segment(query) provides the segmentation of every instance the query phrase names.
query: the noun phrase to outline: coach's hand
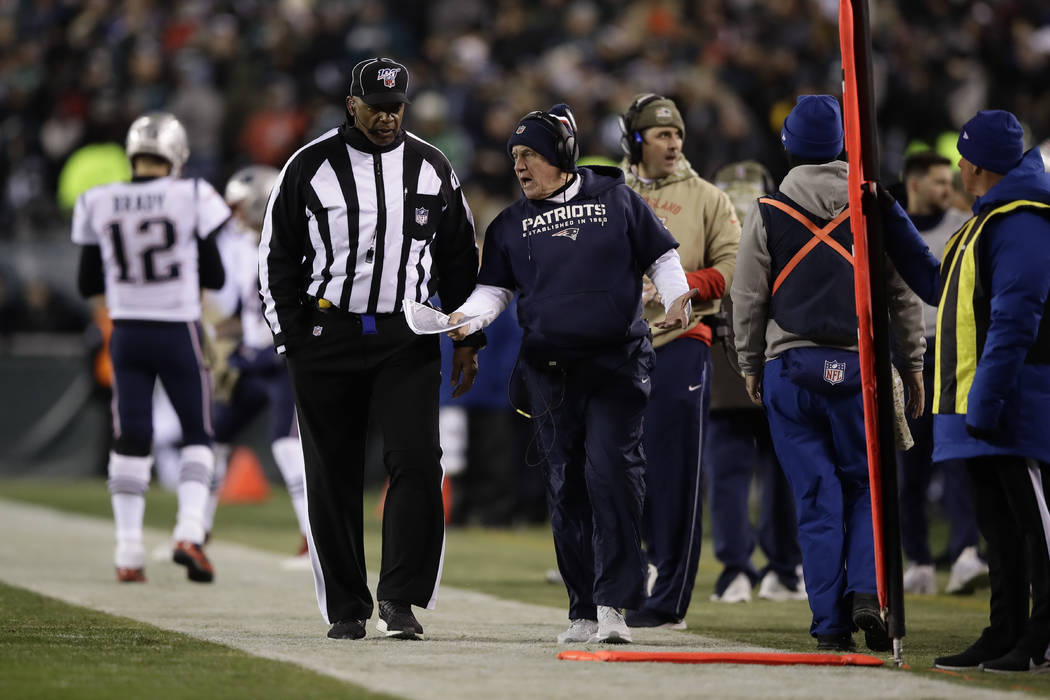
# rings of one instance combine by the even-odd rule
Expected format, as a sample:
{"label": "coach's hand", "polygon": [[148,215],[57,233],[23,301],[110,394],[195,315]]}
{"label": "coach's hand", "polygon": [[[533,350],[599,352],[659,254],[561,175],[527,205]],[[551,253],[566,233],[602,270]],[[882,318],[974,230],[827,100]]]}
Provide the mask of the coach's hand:
{"label": "coach's hand", "polygon": [[657,328],[666,329],[681,327],[683,328],[688,325],[691,308],[690,300],[700,295],[699,289],[690,289],[672,302],[663,320],[654,324]]}
{"label": "coach's hand", "polygon": [[456,398],[466,393],[472,387],[478,371],[477,349],[472,347],[458,347],[453,350],[450,383],[453,388],[452,398]]}
{"label": "coach's hand", "polygon": [[[470,334],[469,325],[456,328],[446,333],[446,335],[454,341],[459,341],[464,339]],[[449,324],[454,325],[462,321],[465,317],[464,313],[454,312],[449,315]]]}

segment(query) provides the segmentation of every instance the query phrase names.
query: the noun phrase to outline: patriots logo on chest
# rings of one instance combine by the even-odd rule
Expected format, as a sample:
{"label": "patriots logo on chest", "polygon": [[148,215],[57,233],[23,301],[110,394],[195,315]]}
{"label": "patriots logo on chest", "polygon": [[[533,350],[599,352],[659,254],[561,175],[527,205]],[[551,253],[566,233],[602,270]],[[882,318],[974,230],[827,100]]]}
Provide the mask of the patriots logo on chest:
{"label": "patriots logo on chest", "polygon": [[564,237],[569,238],[574,241],[576,240],[580,229],[576,227],[571,228],[567,228],[552,234],[552,237]]}

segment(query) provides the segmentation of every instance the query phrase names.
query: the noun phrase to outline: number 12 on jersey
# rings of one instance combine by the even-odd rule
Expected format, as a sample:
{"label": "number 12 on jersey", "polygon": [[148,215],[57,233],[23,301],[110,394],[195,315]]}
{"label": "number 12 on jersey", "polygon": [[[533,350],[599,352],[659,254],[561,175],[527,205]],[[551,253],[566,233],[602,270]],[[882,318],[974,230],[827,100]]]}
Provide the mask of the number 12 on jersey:
{"label": "number 12 on jersey", "polygon": [[[105,227],[112,240],[115,260],[119,269],[119,282],[163,282],[178,278],[180,273],[180,264],[176,261],[159,270],[155,255],[172,250],[176,242],[176,234],[174,225],[168,218],[150,218],[141,221],[129,241],[119,221],[112,222]],[[143,276],[141,280],[133,278],[129,269],[129,251],[140,258]],[[155,232],[160,232],[163,238],[161,242],[156,242]],[[143,246],[143,241],[149,244]]]}

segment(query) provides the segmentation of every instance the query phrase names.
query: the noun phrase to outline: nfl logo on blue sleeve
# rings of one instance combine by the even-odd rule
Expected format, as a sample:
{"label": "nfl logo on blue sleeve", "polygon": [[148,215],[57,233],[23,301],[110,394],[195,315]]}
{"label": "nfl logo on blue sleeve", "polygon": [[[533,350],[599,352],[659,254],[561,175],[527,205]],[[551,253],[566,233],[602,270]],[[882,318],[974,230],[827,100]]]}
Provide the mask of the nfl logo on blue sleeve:
{"label": "nfl logo on blue sleeve", "polygon": [[841,383],[844,380],[846,368],[846,362],[842,361],[825,360],[824,365],[824,380],[833,385]]}
{"label": "nfl logo on blue sleeve", "polygon": [[428,208],[415,208],[415,221],[418,225],[422,226],[427,224],[428,218]]}

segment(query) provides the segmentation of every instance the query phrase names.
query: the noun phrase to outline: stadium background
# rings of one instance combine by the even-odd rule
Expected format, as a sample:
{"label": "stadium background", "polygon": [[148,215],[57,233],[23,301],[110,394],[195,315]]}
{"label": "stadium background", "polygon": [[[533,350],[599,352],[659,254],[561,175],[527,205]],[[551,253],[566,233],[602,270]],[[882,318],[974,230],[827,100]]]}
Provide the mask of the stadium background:
{"label": "stadium background", "polygon": [[[233,171],[254,161],[280,166],[300,144],[342,120],[349,68],[363,57],[389,54],[408,65],[413,79],[405,126],[445,151],[461,178],[480,229],[518,193],[505,150],[506,138],[519,115],[564,100],[576,110],[584,156],[619,160],[617,117],[637,92],[657,92],[676,98],[686,122],[685,154],[700,174],[709,178],[720,165],[749,157],[761,161],[780,179],[786,168],[777,136],[797,93],[841,93],[835,0],[531,0],[278,1],[0,0],[0,355],[0,382],[8,396],[22,397],[0,407],[0,472],[102,472],[103,448],[85,460],[85,445],[97,445],[105,431],[105,404],[62,414],[85,394],[72,391],[88,374],[93,336],[87,309],[74,290],[77,250],[68,240],[69,212],[76,193],[97,177],[111,178],[128,168],[120,147],[131,119],[149,109],[173,111],[188,127],[192,152],[184,174],[204,177],[220,189]],[[921,143],[951,150],[957,128],[979,108],[1002,107],[1020,115],[1033,145],[1050,136],[1050,6],[1040,0],[872,2],[877,99],[884,179],[893,180],[907,149]]]}

